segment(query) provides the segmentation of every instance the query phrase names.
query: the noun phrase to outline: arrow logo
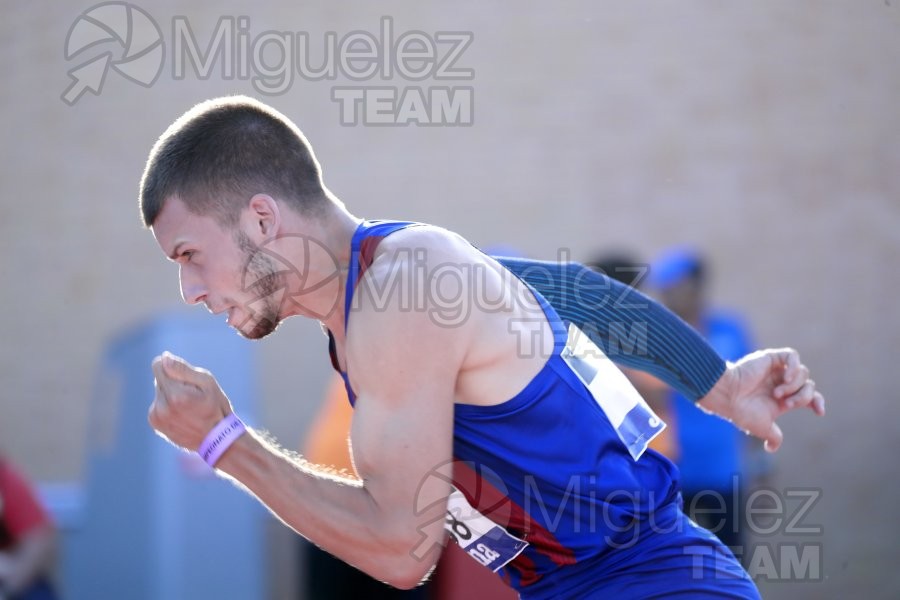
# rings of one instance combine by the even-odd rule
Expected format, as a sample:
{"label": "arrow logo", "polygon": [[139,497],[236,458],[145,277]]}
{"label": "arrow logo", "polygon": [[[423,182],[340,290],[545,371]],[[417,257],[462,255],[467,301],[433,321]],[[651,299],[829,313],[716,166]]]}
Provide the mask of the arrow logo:
{"label": "arrow logo", "polygon": [[88,9],[78,17],[69,29],[65,46],[65,58],[69,60],[95,47],[100,48],[101,52],[69,70],[68,74],[72,81],[61,95],[61,99],[70,106],[77,102],[87,90],[98,96],[106,79],[106,75],[110,67],[132,82],[149,87],[155,82],[161,72],[164,58],[164,46],[161,32],[157,24],[145,11],[131,4],[116,1],[98,4]]}
{"label": "arrow logo", "polygon": [[73,81],[63,93],[61,97],[64,102],[70,106],[77,102],[83,93],[89,90],[95,95],[99,95],[112,57],[110,53],[105,53],[70,70],[68,74]]}

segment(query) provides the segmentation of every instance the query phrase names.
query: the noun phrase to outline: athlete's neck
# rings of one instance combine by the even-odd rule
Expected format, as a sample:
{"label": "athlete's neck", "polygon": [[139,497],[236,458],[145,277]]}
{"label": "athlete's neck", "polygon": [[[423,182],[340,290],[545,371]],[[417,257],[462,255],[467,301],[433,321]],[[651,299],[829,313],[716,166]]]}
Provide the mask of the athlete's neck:
{"label": "athlete's neck", "polygon": [[283,247],[290,264],[297,266],[302,276],[302,285],[297,289],[290,290],[290,301],[284,302],[282,318],[293,316],[303,316],[317,320],[336,336],[344,337],[344,298],[351,255],[351,244],[352,238],[361,220],[350,213],[338,202],[333,205],[325,215],[311,218],[294,214],[285,219],[283,231],[285,239]]}

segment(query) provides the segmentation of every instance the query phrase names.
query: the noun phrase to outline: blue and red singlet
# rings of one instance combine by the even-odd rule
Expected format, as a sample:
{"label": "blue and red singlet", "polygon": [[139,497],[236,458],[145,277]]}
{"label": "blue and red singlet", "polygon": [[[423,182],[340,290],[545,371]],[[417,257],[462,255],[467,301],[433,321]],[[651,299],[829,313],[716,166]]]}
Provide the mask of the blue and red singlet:
{"label": "blue and red singlet", "polygon": [[[524,598],[615,598],[619,597],[758,598],[758,592],[746,572],[715,536],[692,523],[682,512],[677,468],[666,458],[651,449],[635,451],[627,442],[662,427],[637,409],[617,418],[603,407],[587,375],[566,358],[572,334],[556,309],[531,287],[554,333],[554,350],[539,373],[514,397],[496,406],[455,405],[453,488],[446,526],[455,540],[475,559],[495,571]],[[355,287],[370,263],[381,239],[415,223],[387,221],[364,221],[354,233],[345,300],[345,326]],[[346,374],[342,373],[352,403],[356,400]],[[331,339],[332,362],[340,373]]]}

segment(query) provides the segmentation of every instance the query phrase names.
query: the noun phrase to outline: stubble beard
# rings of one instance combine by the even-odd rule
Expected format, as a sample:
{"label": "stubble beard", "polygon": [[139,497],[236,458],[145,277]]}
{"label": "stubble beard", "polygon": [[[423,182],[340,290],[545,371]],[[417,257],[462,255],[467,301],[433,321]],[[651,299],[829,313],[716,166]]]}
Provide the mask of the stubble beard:
{"label": "stubble beard", "polygon": [[[239,334],[247,339],[256,340],[264,338],[274,332],[281,322],[278,305],[275,300],[277,291],[285,286],[283,273],[279,272],[274,261],[268,256],[242,232],[238,231],[236,235],[237,244],[244,256],[244,270],[241,275],[241,280],[245,287],[245,291],[251,292],[252,298],[244,308],[248,315],[247,320],[256,317],[256,322],[249,332],[243,330],[240,326],[236,327]],[[255,304],[254,308],[250,308],[249,303]]]}

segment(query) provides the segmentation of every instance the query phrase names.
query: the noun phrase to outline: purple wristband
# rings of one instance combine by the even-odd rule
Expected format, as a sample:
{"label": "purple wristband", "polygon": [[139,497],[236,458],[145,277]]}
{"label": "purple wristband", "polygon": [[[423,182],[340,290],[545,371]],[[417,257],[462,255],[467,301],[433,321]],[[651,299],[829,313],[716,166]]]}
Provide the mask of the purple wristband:
{"label": "purple wristband", "polygon": [[198,449],[198,453],[201,457],[209,466],[214,468],[219,459],[225,452],[246,430],[244,423],[233,413],[220,421],[206,436]]}

